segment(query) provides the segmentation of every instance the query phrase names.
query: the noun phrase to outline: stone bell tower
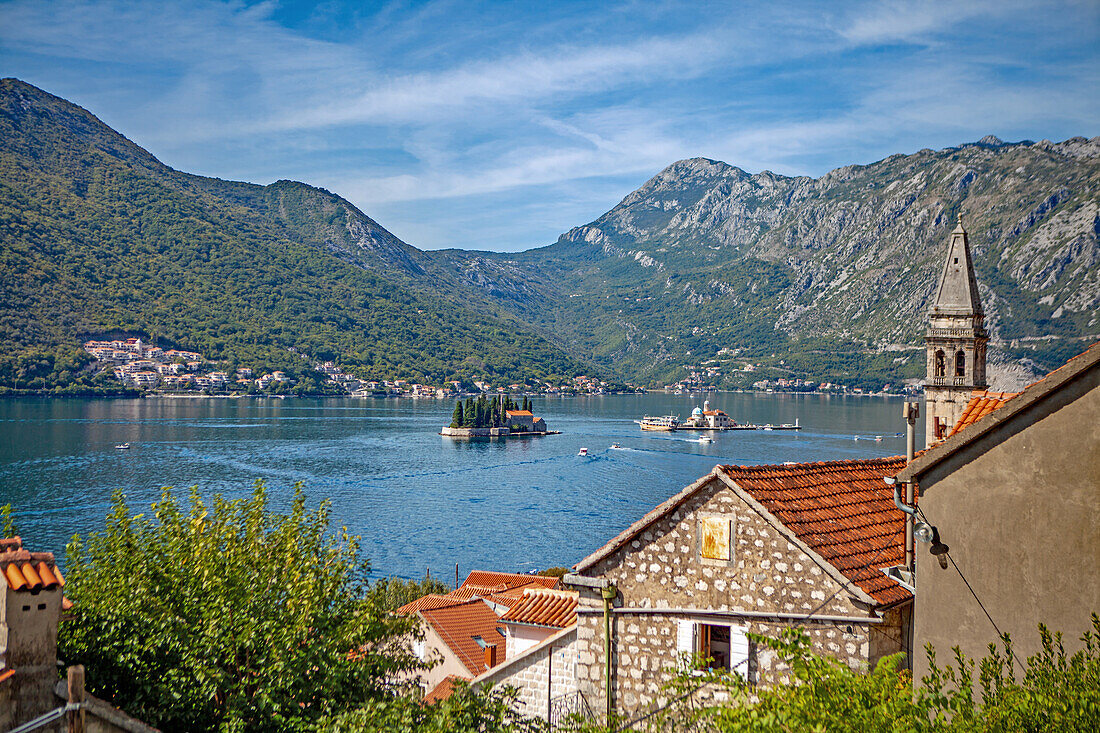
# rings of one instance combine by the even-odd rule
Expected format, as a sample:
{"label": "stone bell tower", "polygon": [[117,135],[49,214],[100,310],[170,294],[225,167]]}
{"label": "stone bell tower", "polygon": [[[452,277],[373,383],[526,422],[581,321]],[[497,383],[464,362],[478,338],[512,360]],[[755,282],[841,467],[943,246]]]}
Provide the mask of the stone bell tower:
{"label": "stone bell tower", "polygon": [[926,445],[930,445],[945,437],[960,417],[973,391],[986,389],[986,354],[987,334],[983,326],[984,317],[973,267],[967,234],[960,215],[957,226],[951,233],[945,261],[929,314],[929,323],[926,335],[927,375],[925,383],[926,411]]}

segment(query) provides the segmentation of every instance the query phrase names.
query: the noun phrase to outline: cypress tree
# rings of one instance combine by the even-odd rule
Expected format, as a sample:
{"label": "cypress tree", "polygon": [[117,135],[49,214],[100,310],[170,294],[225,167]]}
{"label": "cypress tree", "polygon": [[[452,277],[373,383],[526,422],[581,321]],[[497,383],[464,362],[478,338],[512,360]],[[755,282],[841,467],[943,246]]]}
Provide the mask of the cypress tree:
{"label": "cypress tree", "polygon": [[458,400],[456,403],[451,422],[450,427],[455,428],[463,427],[464,414],[462,400]]}
{"label": "cypress tree", "polygon": [[473,398],[469,398],[466,402],[464,412],[463,427],[475,427],[476,411],[476,405]]}

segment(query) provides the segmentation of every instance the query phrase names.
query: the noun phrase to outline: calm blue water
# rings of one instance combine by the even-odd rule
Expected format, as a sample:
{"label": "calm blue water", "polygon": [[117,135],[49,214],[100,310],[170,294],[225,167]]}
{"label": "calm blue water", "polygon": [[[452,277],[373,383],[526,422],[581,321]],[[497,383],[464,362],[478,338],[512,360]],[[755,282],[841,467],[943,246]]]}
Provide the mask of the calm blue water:
{"label": "calm blue water", "polygon": [[[438,428],[449,421],[454,403],[435,400],[269,399],[0,399],[0,503],[13,503],[19,529],[29,547],[61,554],[69,537],[101,528],[112,490],[122,487],[133,511],[145,511],[164,486],[199,487],[204,495],[246,496],[256,478],[267,480],[274,503],[284,507],[294,482],[304,481],[310,499],[332,498],[335,522],[360,535],[376,574],[421,577],[427,568],[444,579],[478,568],[520,571],[577,562],[662,501],[719,464],[751,464],[887,456],[905,452],[900,401],[871,398],[742,394],[710,395],[711,403],[741,422],[776,423],[801,421],[802,432],[732,432],[716,434],[714,444],[700,446],[689,433],[642,433],[632,421],[646,414],[688,414],[703,398],[663,395],[535,399],[535,411],[562,435],[530,439],[466,442],[438,437]],[[134,445],[128,452],[113,449],[121,441]],[[884,441],[853,440],[882,433]],[[590,450],[587,459],[576,455],[582,445]]]}

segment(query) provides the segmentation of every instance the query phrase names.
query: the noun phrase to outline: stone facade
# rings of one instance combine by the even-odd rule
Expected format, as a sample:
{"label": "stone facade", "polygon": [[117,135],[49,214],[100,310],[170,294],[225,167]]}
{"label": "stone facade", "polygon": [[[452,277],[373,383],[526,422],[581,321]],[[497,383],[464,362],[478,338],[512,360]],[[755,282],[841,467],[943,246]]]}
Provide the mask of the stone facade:
{"label": "stone facade", "polygon": [[[905,650],[901,611],[887,612],[881,620],[859,593],[845,588],[843,576],[770,521],[714,475],[677,508],[656,520],[623,546],[582,570],[585,582],[611,582],[617,593],[612,612],[612,673],[614,709],[624,715],[662,702],[662,686],[682,664],[684,622],[729,627],[770,637],[791,626],[804,626],[817,652],[834,656],[856,669],[871,666],[882,656]],[[576,585],[581,592],[577,636],[577,686],[596,710],[605,710],[603,602],[598,588]],[[731,521],[729,561],[701,557],[701,520],[718,517]],[[750,681],[764,684],[786,681],[786,670],[772,652],[749,645],[746,673]],[[801,620],[813,612],[813,621]]]}
{"label": "stone facade", "polygon": [[577,627],[573,626],[558,632],[534,646],[488,671],[475,679],[472,684],[510,685],[518,690],[519,713],[546,721],[550,710],[572,712],[573,698],[577,690],[576,670],[577,666]]}

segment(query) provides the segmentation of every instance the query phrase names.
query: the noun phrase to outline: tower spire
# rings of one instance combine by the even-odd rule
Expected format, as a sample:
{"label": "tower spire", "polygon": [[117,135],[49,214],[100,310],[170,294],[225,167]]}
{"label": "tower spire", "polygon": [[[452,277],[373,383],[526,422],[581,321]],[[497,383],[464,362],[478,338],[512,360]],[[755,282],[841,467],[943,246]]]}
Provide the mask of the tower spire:
{"label": "tower spire", "polygon": [[960,212],[956,228],[951,233],[946,257],[930,312],[930,316],[945,315],[970,316],[982,316],[983,312],[974,271],[968,239],[968,234],[964,227]]}
{"label": "tower spire", "polygon": [[945,436],[961,415],[973,391],[986,388],[986,352],[987,334],[983,326],[984,316],[974,271],[967,234],[960,213],[956,228],[950,233],[945,260],[929,312],[929,325],[926,333],[927,373],[925,387],[927,428],[926,435],[927,445]]}

